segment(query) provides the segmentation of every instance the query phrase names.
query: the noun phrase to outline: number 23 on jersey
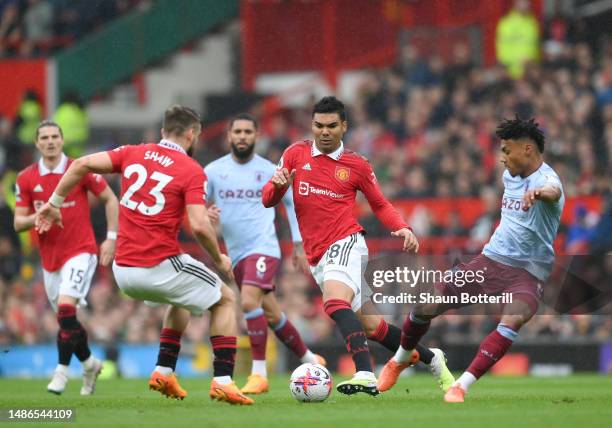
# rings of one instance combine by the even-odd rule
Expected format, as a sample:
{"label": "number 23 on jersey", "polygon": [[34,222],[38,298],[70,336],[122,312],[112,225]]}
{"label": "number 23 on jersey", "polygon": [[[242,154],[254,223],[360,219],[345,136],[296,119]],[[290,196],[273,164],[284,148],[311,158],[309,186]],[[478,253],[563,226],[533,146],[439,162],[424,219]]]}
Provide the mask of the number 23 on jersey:
{"label": "number 23 on jersey", "polygon": [[[130,179],[134,175],[136,175],[136,181],[128,187],[121,199],[120,204],[131,210],[136,210],[145,215],[152,216],[160,213],[164,208],[166,200],[162,191],[174,178],[158,171],[154,171],[149,177],[145,167],[141,164],[132,164],[125,168],[123,175],[126,179]],[[154,205],[148,205],[141,201],[136,201],[132,199],[139,190],[144,186],[148,179],[158,182],[148,193],[156,199]]]}

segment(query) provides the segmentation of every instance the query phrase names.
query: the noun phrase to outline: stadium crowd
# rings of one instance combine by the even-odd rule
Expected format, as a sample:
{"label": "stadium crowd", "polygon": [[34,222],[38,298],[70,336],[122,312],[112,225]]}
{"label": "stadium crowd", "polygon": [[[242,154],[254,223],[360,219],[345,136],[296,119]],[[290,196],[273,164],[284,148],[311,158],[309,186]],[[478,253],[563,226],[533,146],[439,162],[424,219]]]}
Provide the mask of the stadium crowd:
{"label": "stadium crowd", "polygon": [[[414,46],[404,46],[398,61],[393,67],[369,71],[359,86],[355,102],[350,104],[348,146],[368,157],[373,165],[384,193],[391,199],[406,199],[461,196],[482,198],[486,209],[474,224],[464,224],[451,212],[442,224],[434,223],[427,208],[416,209],[408,220],[419,237],[440,236],[469,237],[481,247],[498,223],[502,168],[497,159],[498,145],[493,133],[499,120],[515,115],[534,116],[546,132],[545,159],[562,178],[567,197],[602,194],[604,209],[595,213],[582,206],[576,208],[574,220],[562,228],[567,250],[578,242],[583,250],[589,247],[610,251],[610,227],[612,212],[610,172],[612,168],[612,40],[602,40],[596,44],[580,28],[561,34],[548,30],[542,48],[542,61],[527,65],[522,78],[513,80],[502,66],[484,67],[475,63],[467,45],[457,44],[449,61],[437,56],[424,57]],[[0,343],[36,343],[54,341],[57,329],[54,315],[48,305],[36,256],[27,239],[19,239],[11,229],[11,177],[32,159],[32,145],[18,160],[7,151],[16,140],[14,124],[6,119],[0,119],[0,168],[3,178],[0,196]],[[157,342],[163,311],[142,305],[120,295],[109,270],[99,270],[89,295],[89,306],[82,321],[94,342]],[[332,323],[323,313],[320,294],[309,278],[295,272],[286,260],[277,284],[284,310],[308,343],[322,342],[332,334]],[[574,339],[577,335],[598,340],[610,340],[612,336],[612,318],[587,315],[555,315],[547,308],[524,328],[520,340],[549,338],[558,341]],[[310,104],[300,109],[286,109],[271,117],[262,117],[258,152],[276,162],[291,141],[310,137]],[[487,315],[462,316],[446,315],[433,324],[431,337],[440,341],[482,337],[496,322]],[[70,1],[29,0],[24,14],[22,1],[1,2],[2,32],[11,7],[19,9],[23,26],[29,8],[51,3],[71,5]],[[226,147],[221,140],[207,142],[198,155],[206,162],[225,153]],[[202,341],[206,334],[206,322],[201,318],[193,320],[184,337],[191,341]],[[371,237],[387,235],[375,218],[366,216],[361,219]],[[136,2],[116,0],[109,16]],[[94,219],[94,227],[103,228],[103,222]],[[56,19],[51,27],[62,29]],[[131,143],[117,140],[112,145]]]}
{"label": "stadium crowd", "polygon": [[82,36],[99,28],[106,23],[137,6],[145,6],[147,1],[137,0],[90,0],[86,1],[74,0],[1,0],[0,5],[0,57],[16,57],[25,58],[49,55],[59,49],[69,45]]}

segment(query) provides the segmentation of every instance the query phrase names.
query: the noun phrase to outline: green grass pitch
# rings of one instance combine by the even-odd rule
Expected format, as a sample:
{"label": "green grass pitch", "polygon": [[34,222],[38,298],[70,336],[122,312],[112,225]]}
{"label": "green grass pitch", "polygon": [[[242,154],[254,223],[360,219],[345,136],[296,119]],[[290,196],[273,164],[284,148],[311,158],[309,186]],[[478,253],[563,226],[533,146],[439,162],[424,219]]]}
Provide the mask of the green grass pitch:
{"label": "green grass pitch", "polygon": [[[564,427],[581,428],[612,427],[612,376],[580,375],[563,378],[506,378],[486,376],[473,387],[463,405],[446,404],[430,376],[423,374],[401,379],[393,390],[374,398],[365,395],[343,396],[335,391],[324,403],[313,404],[299,403],[291,397],[288,388],[288,375],[276,375],[271,380],[271,393],[256,397],[256,405],[240,407],[209,401],[208,394],[209,379],[192,379],[180,381],[190,395],[183,401],[170,400],[147,388],[146,380],[100,380],[95,395],[90,397],[79,397],[80,380],[71,380],[63,396],[50,395],[45,389],[47,380],[17,380],[0,379],[0,408],[38,408],[71,407],[76,409],[76,420],[68,423],[45,422],[43,426],[96,427],[145,427],[149,428],[208,427],[248,428],[265,427],[355,428],[444,427],[455,428],[466,427],[515,428],[538,427]],[[14,426],[15,422],[4,421],[0,426]],[[339,382],[341,377],[335,376],[334,383]]]}

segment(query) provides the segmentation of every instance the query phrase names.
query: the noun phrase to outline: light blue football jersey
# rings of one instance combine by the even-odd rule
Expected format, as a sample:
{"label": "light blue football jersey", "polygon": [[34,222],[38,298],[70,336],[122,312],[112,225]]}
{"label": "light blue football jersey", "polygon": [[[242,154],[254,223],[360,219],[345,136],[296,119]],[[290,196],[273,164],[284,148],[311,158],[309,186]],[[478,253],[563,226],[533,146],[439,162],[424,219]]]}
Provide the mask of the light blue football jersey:
{"label": "light blue football jersey", "polygon": [[[241,260],[252,254],[262,254],[273,257],[280,258],[281,254],[274,223],[275,215],[275,208],[265,208],[262,203],[262,188],[272,177],[276,169],[276,165],[256,154],[248,163],[242,164],[235,161],[229,153],[206,166],[204,170],[207,176],[206,194],[207,201],[214,202],[221,211],[220,218],[223,236],[230,257],[234,266]],[[292,192],[286,192],[283,200],[287,213],[293,241],[298,243],[302,241],[295,213]]]}
{"label": "light blue football jersey", "polygon": [[[550,274],[554,261],[554,256],[553,242],[557,233],[565,201],[562,184],[556,172],[547,164],[543,163],[538,170],[527,177],[523,178],[518,175],[513,178],[507,170],[503,174],[504,191],[501,210],[501,222],[494,232],[490,240],[483,249],[483,254],[489,258],[504,264],[525,269],[540,280],[545,281]],[[545,185],[553,185],[561,189],[562,194],[558,202],[550,203],[536,200],[534,204],[527,212],[522,210],[523,203],[522,198],[527,190],[543,187]]]}

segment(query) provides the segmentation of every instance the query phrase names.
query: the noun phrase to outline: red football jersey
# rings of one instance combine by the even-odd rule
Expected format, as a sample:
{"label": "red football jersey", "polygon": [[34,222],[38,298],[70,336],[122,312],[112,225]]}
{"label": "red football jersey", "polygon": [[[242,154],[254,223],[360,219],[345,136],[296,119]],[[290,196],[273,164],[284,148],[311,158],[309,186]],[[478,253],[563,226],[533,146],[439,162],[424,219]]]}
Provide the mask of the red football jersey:
{"label": "red football jersey", "polygon": [[[290,173],[294,168],[296,172],[292,185],[296,214],[306,253],[310,264],[314,266],[333,243],[354,233],[364,230],[355,217],[354,211],[356,194],[358,190],[364,194],[377,218],[388,228],[393,231],[406,227],[406,223],[392,205],[386,200],[379,187],[374,173],[367,159],[356,153],[341,146],[336,152],[326,155],[320,152],[311,140],[292,144],[284,153],[278,168],[286,168]],[[266,207],[276,205],[287,189],[277,190],[270,180],[263,189],[263,202]]]}
{"label": "red football jersey", "polygon": [[205,204],[204,188],[206,179],[203,169],[196,161],[189,157],[179,145],[167,140],[163,140],[158,144],[144,144],[133,146],[123,146],[108,152],[113,165],[113,171],[122,173],[118,236],[115,260],[119,266],[148,267],[155,266],[167,258],[182,253],[177,236],[188,204]]}
{"label": "red football jersey", "polygon": [[[81,253],[97,254],[98,251],[90,219],[90,210],[87,193],[89,191],[98,196],[107,186],[106,180],[98,174],[87,174],[67,196],[61,208],[63,228],[55,225],[46,233],[39,235],[40,251],[43,268],[51,273],[59,270],[68,259]],[[46,168],[42,160],[29,166],[18,175],[16,182],[16,206],[30,208],[32,212],[40,208],[49,199],[72,160],[63,155],[61,161],[53,171]]]}

